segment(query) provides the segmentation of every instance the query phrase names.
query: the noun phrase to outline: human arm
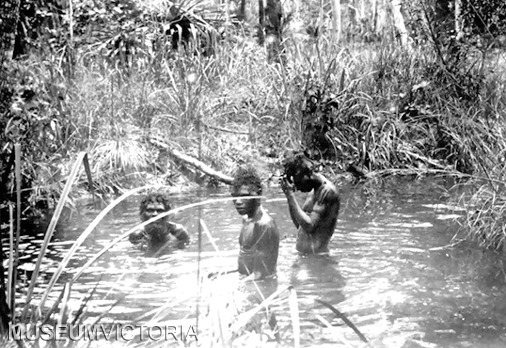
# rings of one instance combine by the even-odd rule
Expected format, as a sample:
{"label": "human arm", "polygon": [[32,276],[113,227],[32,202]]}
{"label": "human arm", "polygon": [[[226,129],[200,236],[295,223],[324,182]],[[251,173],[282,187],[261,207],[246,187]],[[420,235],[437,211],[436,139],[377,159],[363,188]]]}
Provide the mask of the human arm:
{"label": "human arm", "polygon": [[281,187],[287,199],[289,210],[290,216],[296,228],[299,228],[300,223],[298,217],[299,215],[298,210],[301,210],[295,196],[294,191],[294,184],[289,181],[287,177],[283,177],[280,181]]}
{"label": "human arm", "polygon": [[310,214],[306,213],[299,204],[296,198],[294,191],[294,185],[286,178],[281,179],[281,187],[287,199],[287,201],[291,218],[296,228],[302,227],[306,231],[310,233],[318,223],[320,219],[320,212],[315,210],[314,208],[319,208],[315,206]]}
{"label": "human arm", "polygon": [[337,218],[340,203],[336,188],[330,184],[325,183],[319,188],[316,191],[309,194],[305,205],[301,208],[296,199],[295,195],[289,186],[284,188],[285,194],[287,198],[290,214],[295,225],[303,229],[306,233],[311,234],[315,233],[322,224],[326,224],[327,219],[331,219],[334,214]]}
{"label": "human arm", "polygon": [[129,235],[129,241],[133,244],[138,244],[145,238],[144,231],[142,230],[138,230],[133,232]]}
{"label": "human arm", "polygon": [[279,249],[279,245],[280,239],[278,230],[274,220],[269,218],[266,222],[262,221],[255,224],[255,235],[257,239],[253,247],[254,251],[253,256],[253,267],[254,279],[261,279],[275,272]]}
{"label": "human arm", "polygon": [[186,229],[183,225],[171,222],[169,222],[170,229],[169,230],[172,235],[177,238],[180,242],[187,243],[189,242],[189,237],[188,233]]}

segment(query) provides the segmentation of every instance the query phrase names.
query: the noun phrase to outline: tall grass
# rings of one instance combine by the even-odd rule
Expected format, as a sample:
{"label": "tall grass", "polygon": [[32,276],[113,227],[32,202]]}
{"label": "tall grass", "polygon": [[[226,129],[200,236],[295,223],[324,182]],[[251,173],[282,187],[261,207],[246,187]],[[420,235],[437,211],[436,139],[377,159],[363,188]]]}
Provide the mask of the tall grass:
{"label": "tall grass", "polygon": [[480,179],[474,178],[466,185],[472,188],[470,193],[461,194],[456,201],[461,207],[465,209],[465,217],[460,221],[462,237],[475,241],[482,247],[497,251],[504,255],[506,248],[506,234],[505,223],[506,203],[505,194],[506,190],[505,185],[506,181],[496,181],[485,177]]}
{"label": "tall grass", "polygon": [[[150,183],[167,184],[185,184],[199,177],[198,173],[170,156],[150,139],[163,139],[166,145],[196,157],[201,136],[201,161],[229,175],[239,163],[254,162],[264,175],[269,177],[285,149],[303,146],[308,124],[303,113],[310,99],[318,95],[325,96],[315,101],[319,110],[326,110],[334,125],[323,135],[331,156],[327,163],[334,173],[344,172],[351,164],[372,176],[409,173],[447,173],[453,175],[484,175],[494,179],[501,172],[506,150],[504,131],[505,119],[504,74],[499,57],[469,55],[468,61],[458,62],[451,73],[431,45],[419,46],[409,51],[401,49],[394,43],[337,45],[323,36],[315,37],[288,26],[284,36],[284,59],[279,63],[267,64],[266,49],[238,30],[228,29],[229,37],[215,46],[212,56],[201,52],[137,51],[134,64],[128,67],[112,66],[109,58],[105,59],[96,46],[82,46],[76,52],[75,80],[65,82],[72,96],[69,132],[64,143],[70,152],[87,151],[98,191],[112,193],[122,192],[124,188]],[[472,99],[465,97],[475,89],[462,91],[454,86],[455,80],[477,82],[481,87]],[[64,79],[63,68],[53,67],[50,75],[42,59],[37,64],[42,76]],[[336,107],[325,107],[334,102]],[[48,167],[49,175],[55,170]]]}
{"label": "tall grass", "polygon": [[[427,169],[457,171],[469,174],[489,168],[504,147],[501,134],[504,105],[504,86],[500,64],[485,56],[468,55],[470,61],[458,61],[451,67],[431,45],[419,46],[410,51],[404,50],[393,42],[337,45],[326,37],[324,25],[319,35],[311,35],[290,20],[284,31],[284,58],[280,63],[268,64],[265,47],[259,45],[240,28],[227,27],[227,38],[213,45],[213,55],[197,50],[173,52],[166,43],[160,47],[140,46],[131,53],[131,65],[114,64],[111,56],[104,55],[104,45],[84,45],[75,50],[76,62],[74,80],[66,80],[61,62],[55,65],[45,65],[51,57],[34,62],[42,76],[52,76],[52,83],[63,83],[72,97],[65,109],[71,105],[70,130],[64,143],[70,151],[86,151],[90,154],[98,189],[108,192],[120,192],[122,188],[155,180],[160,183],[172,182],[189,171],[148,140],[153,136],[163,138],[168,145],[184,150],[190,155],[196,155],[198,140],[197,120],[202,120],[202,159],[218,169],[229,173],[239,161],[276,162],[284,148],[300,146],[307,131],[302,112],[309,99],[320,92],[337,105],[328,115],[334,124],[323,136],[332,153],[333,169],[343,172],[350,163],[369,171],[383,171],[387,169],[405,169],[422,172]],[[195,25],[205,31],[205,11],[196,11]],[[464,98],[474,91],[474,84],[480,85],[480,92],[470,101]],[[470,81],[468,91],[454,87],[462,81]],[[493,69],[484,74],[483,65]],[[245,22],[245,31],[254,24]],[[324,108],[325,100],[316,103]],[[205,39],[196,35],[196,41]]]}

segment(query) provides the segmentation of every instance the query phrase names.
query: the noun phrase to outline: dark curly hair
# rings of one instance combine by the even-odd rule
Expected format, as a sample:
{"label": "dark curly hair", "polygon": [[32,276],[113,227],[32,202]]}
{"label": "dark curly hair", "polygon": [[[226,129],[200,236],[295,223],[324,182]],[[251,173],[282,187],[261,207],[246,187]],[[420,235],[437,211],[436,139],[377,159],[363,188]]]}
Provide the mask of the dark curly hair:
{"label": "dark curly hair", "polygon": [[171,210],[171,206],[168,199],[166,195],[162,194],[163,193],[152,192],[145,196],[142,200],[140,204],[140,213],[141,217],[146,211],[147,207],[150,203],[161,203],[164,205],[165,211],[167,211]]}
{"label": "dark curly hair", "polygon": [[304,152],[296,152],[294,153],[290,153],[285,159],[283,163],[285,174],[289,177],[293,176],[298,172],[307,173],[309,174],[316,171],[317,167],[314,162],[306,156]]}
{"label": "dark curly hair", "polygon": [[232,189],[237,190],[244,185],[248,186],[252,186],[256,188],[256,192],[260,195],[262,194],[262,181],[255,168],[251,166],[243,166],[245,167],[240,167],[235,171],[234,175],[234,179],[232,185]]}

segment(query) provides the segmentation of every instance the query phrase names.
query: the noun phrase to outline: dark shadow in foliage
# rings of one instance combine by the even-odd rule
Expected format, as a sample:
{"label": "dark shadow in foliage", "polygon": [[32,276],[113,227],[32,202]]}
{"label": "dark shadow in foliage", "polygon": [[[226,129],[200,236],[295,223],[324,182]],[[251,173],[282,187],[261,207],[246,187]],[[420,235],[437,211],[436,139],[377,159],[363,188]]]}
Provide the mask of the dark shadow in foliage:
{"label": "dark shadow in foliage", "polygon": [[334,160],[337,154],[329,133],[335,125],[339,106],[336,96],[329,92],[327,87],[312,83],[308,80],[304,94],[304,100],[302,110],[301,128],[302,130],[302,143],[306,150],[310,158],[317,160],[321,159]]}
{"label": "dark shadow in foliage", "polygon": [[49,38],[53,36],[55,32],[60,32],[62,24],[61,19],[66,13],[61,1],[53,0],[20,0],[19,11],[19,18],[17,26],[17,30],[13,54],[13,58],[15,59],[27,54],[32,49],[37,49],[41,48],[41,42],[45,42],[50,45],[54,44],[54,40],[41,40],[41,38]]}
{"label": "dark shadow in foliage", "polygon": [[[477,45],[484,45],[492,47],[497,47],[504,46],[504,41],[501,45],[501,40],[506,39],[506,2],[503,0],[465,0],[462,5],[462,14],[467,31],[467,39],[472,41]],[[478,37],[484,42],[477,42]]]}
{"label": "dark shadow in foliage", "polygon": [[168,27],[165,31],[165,35],[167,35],[170,39],[173,49],[177,50],[181,46],[184,48],[186,48],[192,37],[191,26],[192,23],[189,18],[184,15],[178,8],[172,7],[170,12],[174,17],[172,18]]}
{"label": "dark shadow in foliage", "polygon": [[209,56],[215,53],[215,46],[220,37],[218,32],[213,25],[197,13],[189,12],[190,9],[186,9],[182,7],[171,6],[166,17],[162,20],[168,21],[168,25],[164,26],[163,33],[170,41],[172,49],[177,50],[182,49],[185,51],[193,53],[199,53],[205,56]]}

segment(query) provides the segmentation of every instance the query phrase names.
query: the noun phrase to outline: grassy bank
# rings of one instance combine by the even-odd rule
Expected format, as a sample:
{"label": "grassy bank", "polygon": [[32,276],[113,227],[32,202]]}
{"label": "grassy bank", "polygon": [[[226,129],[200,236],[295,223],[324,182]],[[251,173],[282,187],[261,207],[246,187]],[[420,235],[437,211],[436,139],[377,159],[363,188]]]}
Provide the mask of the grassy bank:
{"label": "grassy bank", "polygon": [[[231,40],[220,43],[214,56],[175,54],[162,60],[148,61],[139,58],[129,70],[111,68],[105,60],[78,64],[73,80],[59,80],[68,88],[65,108],[71,110],[65,129],[66,157],[48,151],[48,155],[59,156],[61,166],[70,160],[74,151],[88,151],[94,178],[102,191],[112,191],[129,183],[153,179],[148,174],[159,174],[160,179],[171,182],[172,176],[192,170],[175,163],[152,143],[154,138],[197,158],[201,143],[201,160],[219,170],[229,174],[236,164],[253,158],[276,161],[281,157],[283,150],[304,145],[327,158],[334,169],[342,172],[349,163],[369,171],[392,169],[440,169],[468,174],[490,172],[501,162],[504,150],[504,73],[498,64],[489,70],[480,69],[480,65],[493,62],[472,61],[462,67],[462,75],[444,76],[446,69],[431,47],[421,47],[408,51],[393,45],[378,45],[336,46],[323,40],[317,42],[309,38],[303,41],[286,40],[286,64],[266,64],[265,49],[251,40]],[[53,73],[46,70],[44,62],[31,62],[29,77],[40,79]],[[40,164],[37,172],[48,171],[39,180],[54,177],[54,169]],[[448,82],[450,78],[471,82],[456,87]],[[90,55],[83,51],[82,60]],[[474,89],[474,84],[480,84],[479,91]],[[37,81],[45,86],[50,81]]]}
{"label": "grassy bank", "polygon": [[[362,172],[438,171],[468,174],[491,173],[501,163],[505,145],[503,140],[505,91],[504,53],[497,48],[479,46],[465,41],[458,43],[431,31],[440,30],[435,23],[418,29],[417,42],[404,48],[385,31],[385,36],[361,40],[355,35],[358,28],[350,14],[343,13],[343,26],[349,25],[339,43],[333,41],[328,23],[314,28],[313,20],[323,21],[326,17],[317,13],[315,4],[304,4],[307,13],[295,20],[288,12],[282,29],[281,58],[269,59],[270,44],[258,45],[256,34],[255,6],[249,4],[246,21],[224,21],[225,10],[219,7],[210,9],[202,4],[184,14],[197,31],[186,47],[180,37],[179,50],[174,50],[174,37],[160,34],[160,26],[168,24],[173,7],[155,2],[152,7],[135,9],[133,3],[115,9],[123,15],[105,14],[85,3],[75,9],[74,33],[79,40],[48,49],[44,46],[9,64],[3,72],[11,94],[9,110],[13,120],[5,123],[8,144],[18,142],[23,144],[25,177],[33,182],[32,199],[58,197],[75,155],[83,150],[89,154],[93,177],[99,192],[113,193],[146,182],[157,182],[175,185],[206,180],[197,171],[172,157],[160,142],[199,159],[228,175],[239,163],[257,161],[267,177],[286,149],[304,147],[336,173],[345,172],[350,165]],[[408,24],[415,28],[416,15],[409,13]]]}

